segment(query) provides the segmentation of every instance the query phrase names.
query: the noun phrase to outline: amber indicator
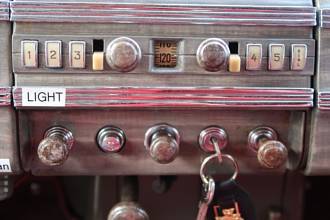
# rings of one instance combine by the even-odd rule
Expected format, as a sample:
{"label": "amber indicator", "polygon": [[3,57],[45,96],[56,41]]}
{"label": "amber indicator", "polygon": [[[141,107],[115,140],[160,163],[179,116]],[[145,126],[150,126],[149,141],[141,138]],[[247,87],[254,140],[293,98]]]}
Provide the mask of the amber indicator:
{"label": "amber indicator", "polygon": [[174,41],[170,41],[156,40],[158,41],[154,41],[154,66],[160,68],[175,68],[177,65],[177,48],[178,42]]}

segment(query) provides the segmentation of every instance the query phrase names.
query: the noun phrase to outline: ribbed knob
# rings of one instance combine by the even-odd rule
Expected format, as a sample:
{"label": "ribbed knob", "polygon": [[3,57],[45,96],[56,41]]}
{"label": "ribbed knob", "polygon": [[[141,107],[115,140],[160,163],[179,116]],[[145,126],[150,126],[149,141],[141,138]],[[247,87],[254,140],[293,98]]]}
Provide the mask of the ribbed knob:
{"label": "ribbed knob", "polygon": [[121,37],[113,40],[108,46],[106,52],[106,60],[110,67],[115,70],[122,72],[128,72],[134,69],[137,65],[141,59],[142,55],[141,54],[141,50],[138,44],[133,40],[129,38],[125,37]]}
{"label": "ribbed knob", "polygon": [[142,209],[139,205],[134,202],[120,202],[111,209],[109,214],[108,216],[108,220],[149,220],[149,217],[145,210]]}
{"label": "ribbed knob", "polygon": [[50,166],[54,166],[63,164],[67,159],[69,155],[69,152],[73,144],[73,138],[72,133],[68,130],[62,127],[53,127],[46,132],[43,140],[39,143],[37,151],[38,156],[41,162],[46,165]]}
{"label": "ribbed knob", "polygon": [[153,159],[159,163],[164,164],[172,162],[176,157],[178,155],[179,151],[180,136],[177,130],[173,127],[169,125],[165,124],[160,124],[162,125],[157,125],[151,128],[146,132],[145,139],[145,145],[150,155]]}
{"label": "ribbed knob", "polygon": [[199,46],[197,50],[196,56],[198,64],[203,68],[208,71],[218,71],[224,67],[227,63],[228,58],[230,54],[230,51],[228,46],[223,40],[216,38],[211,38],[202,42]]}
{"label": "ribbed knob", "polygon": [[262,166],[266,167],[267,168],[278,168],[284,165],[287,160],[288,154],[287,148],[286,148],[284,144],[279,141],[273,140],[269,140],[271,141],[267,141],[260,146],[258,152],[258,160]]}

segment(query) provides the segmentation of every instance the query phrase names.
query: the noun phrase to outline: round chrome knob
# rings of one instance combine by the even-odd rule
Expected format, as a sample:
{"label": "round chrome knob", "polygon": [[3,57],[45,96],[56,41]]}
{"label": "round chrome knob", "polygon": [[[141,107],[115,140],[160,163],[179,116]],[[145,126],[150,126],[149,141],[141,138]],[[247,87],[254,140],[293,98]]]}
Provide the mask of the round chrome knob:
{"label": "round chrome knob", "polygon": [[37,154],[41,162],[49,166],[54,166],[63,164],[65,162],[69,155],[69,151],[71,150],[73,143],[73,136],[71,132],[65,128],[61,127],[53,127],[46,131],[46,132],[43,139],[38,146]]}
{"label": "round chrome knob", "polygon": [[105,127],[101,129],[98,133],[97,138],[97,142],[100,148],[105,152],[117,152],[121,150],[124,146],[126,141],[126,137],[123,131],[119,128],[112,126],[108,126],[110,127]]}
{"label": "round chrome knob", "polygon": [[139,205],[134,202],[120,202],[111,209],[107,219],[110,220],[149,220],[149,217],[145,210],[142,209]]}
{"label": "round chrome knob", "polygon": [[230,51],[228,46],[223,40],[216,38],[211,38],[202,42],[199,46],[197,50],[197,61],[199,65],[203,68],[208,71],[218,71],[225,66],[226,66],[228,58],[230,54]]}
{"label": "round chrome knob", "polygon": [[282,142],[278,141],[278,137],[276,131],[269,127],[259,127],[250,132],[248,139],[248,143],[250,148],[257,152],[257,157],[260,165],[266,168],[278,168],[284,165],[287,160],[288,156],[288,151],[286,147]]}
{"label": "round chrome knob", "polygon": [[164,164],[170,163],[175,159],[179,152],[179,148],[180,138],[179,132],[175,128],[171,126],[166,124],[158,125],[151,128],[146,132],[145,139],[145,145],[150,155],[153,159],[159,163]]}
{"label": "round chrome knob", "polygon": [[271,141],[267,141],[260,146],[257,155],[259,163],[264,167],[269,168],[278,168],[284,165],[286,161],[288,156],[288,152],[287,149],[284,144],[279,141],[273,140],[269,140]]}
{"label": "round chrome knob", "polygon": [[142,55],[141,54],[141,50],[138,44],[133,40],[129,38],[125,37],[121,37],[113,40],[108,46],[106,50],[106,60],[109,65],[111,68],[121,72],[128,72],[134,69],[137,65],[141,59]]}

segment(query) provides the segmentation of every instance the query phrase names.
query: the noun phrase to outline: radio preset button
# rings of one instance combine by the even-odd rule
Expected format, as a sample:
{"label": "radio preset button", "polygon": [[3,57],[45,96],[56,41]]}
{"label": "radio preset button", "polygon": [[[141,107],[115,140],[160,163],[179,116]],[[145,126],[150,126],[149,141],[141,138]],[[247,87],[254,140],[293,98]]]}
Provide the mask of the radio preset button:
{"label": "radio preset button", "polygon": [[38,66],[38,41],[26,40],[25,40],[21,42],[22,64],[22,66],[27,67],[33,68],[37,68]]}
{"label": "radio preset button", "polygon": [[60,41],[46,41],[45,44],[45,53],[46,67],[51,68],[61,68],[62,66],[62,42]]}
{"label": "radio preset button", "polygon": [[196,53],[196,56],[198,64],[204,69],[208,71],[212,71],[213,72],[221,70],[224,66],[226,66],[230,52],[228,45],[221,39],[217,38],[209,38],[211,39],[204,40],[199,46]]}
{"label": "radio preset button", "polygon": [[93,55],[93,70],[100,71],[104,70],[104,52],[94,52]]}
{"label": "radio preset button", "polygon": [[246,69],[249,70],[260,70],[262,65],[262,44],[247,44],[246,61]]}
{"label": "radio preset button", "polygon": [[69,63],[71,68],[74,68],[81,69],[85,68],[85,56],[86,46],[86,42],[82,41],[71,41],[69,44],[69,50],[70,58]]}
{"label": "radio preset button", "polygon": [[229,72],[236,73],[240,72],[241,66],[241,59],[239,55],[235,54],[234,55],[230,55],[229,58]]}
{"label": "radio preset button", "polygon": [[269,70],[282,70],[284,67],[285,49],[285,45],[283,44],[270,44],[269,47],[269,61],[268,66],[269,64]]}
{"label": "radio preset button", "polygon": [[307,45],[305,44],[292,44],[291,49],[291,70],[302,70],[305,68],[307,56]]}

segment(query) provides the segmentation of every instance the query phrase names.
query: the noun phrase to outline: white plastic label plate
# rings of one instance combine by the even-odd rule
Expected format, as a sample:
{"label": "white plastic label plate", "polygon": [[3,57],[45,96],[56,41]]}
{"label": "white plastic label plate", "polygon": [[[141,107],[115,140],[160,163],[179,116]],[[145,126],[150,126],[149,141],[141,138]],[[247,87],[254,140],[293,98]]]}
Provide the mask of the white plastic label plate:
{"label": "white plastic label plate", "polygon": [[66,89],[64,88],[42,87],[23,87],[22,90],[22,106],[26,106],[45,107],[65,107],[66,99]]}
{"label": "white plastic label plate", "polygon": [[11,173],[12,171],[10,163],[10,160],[8,159],[0,159],[0,173]]}

